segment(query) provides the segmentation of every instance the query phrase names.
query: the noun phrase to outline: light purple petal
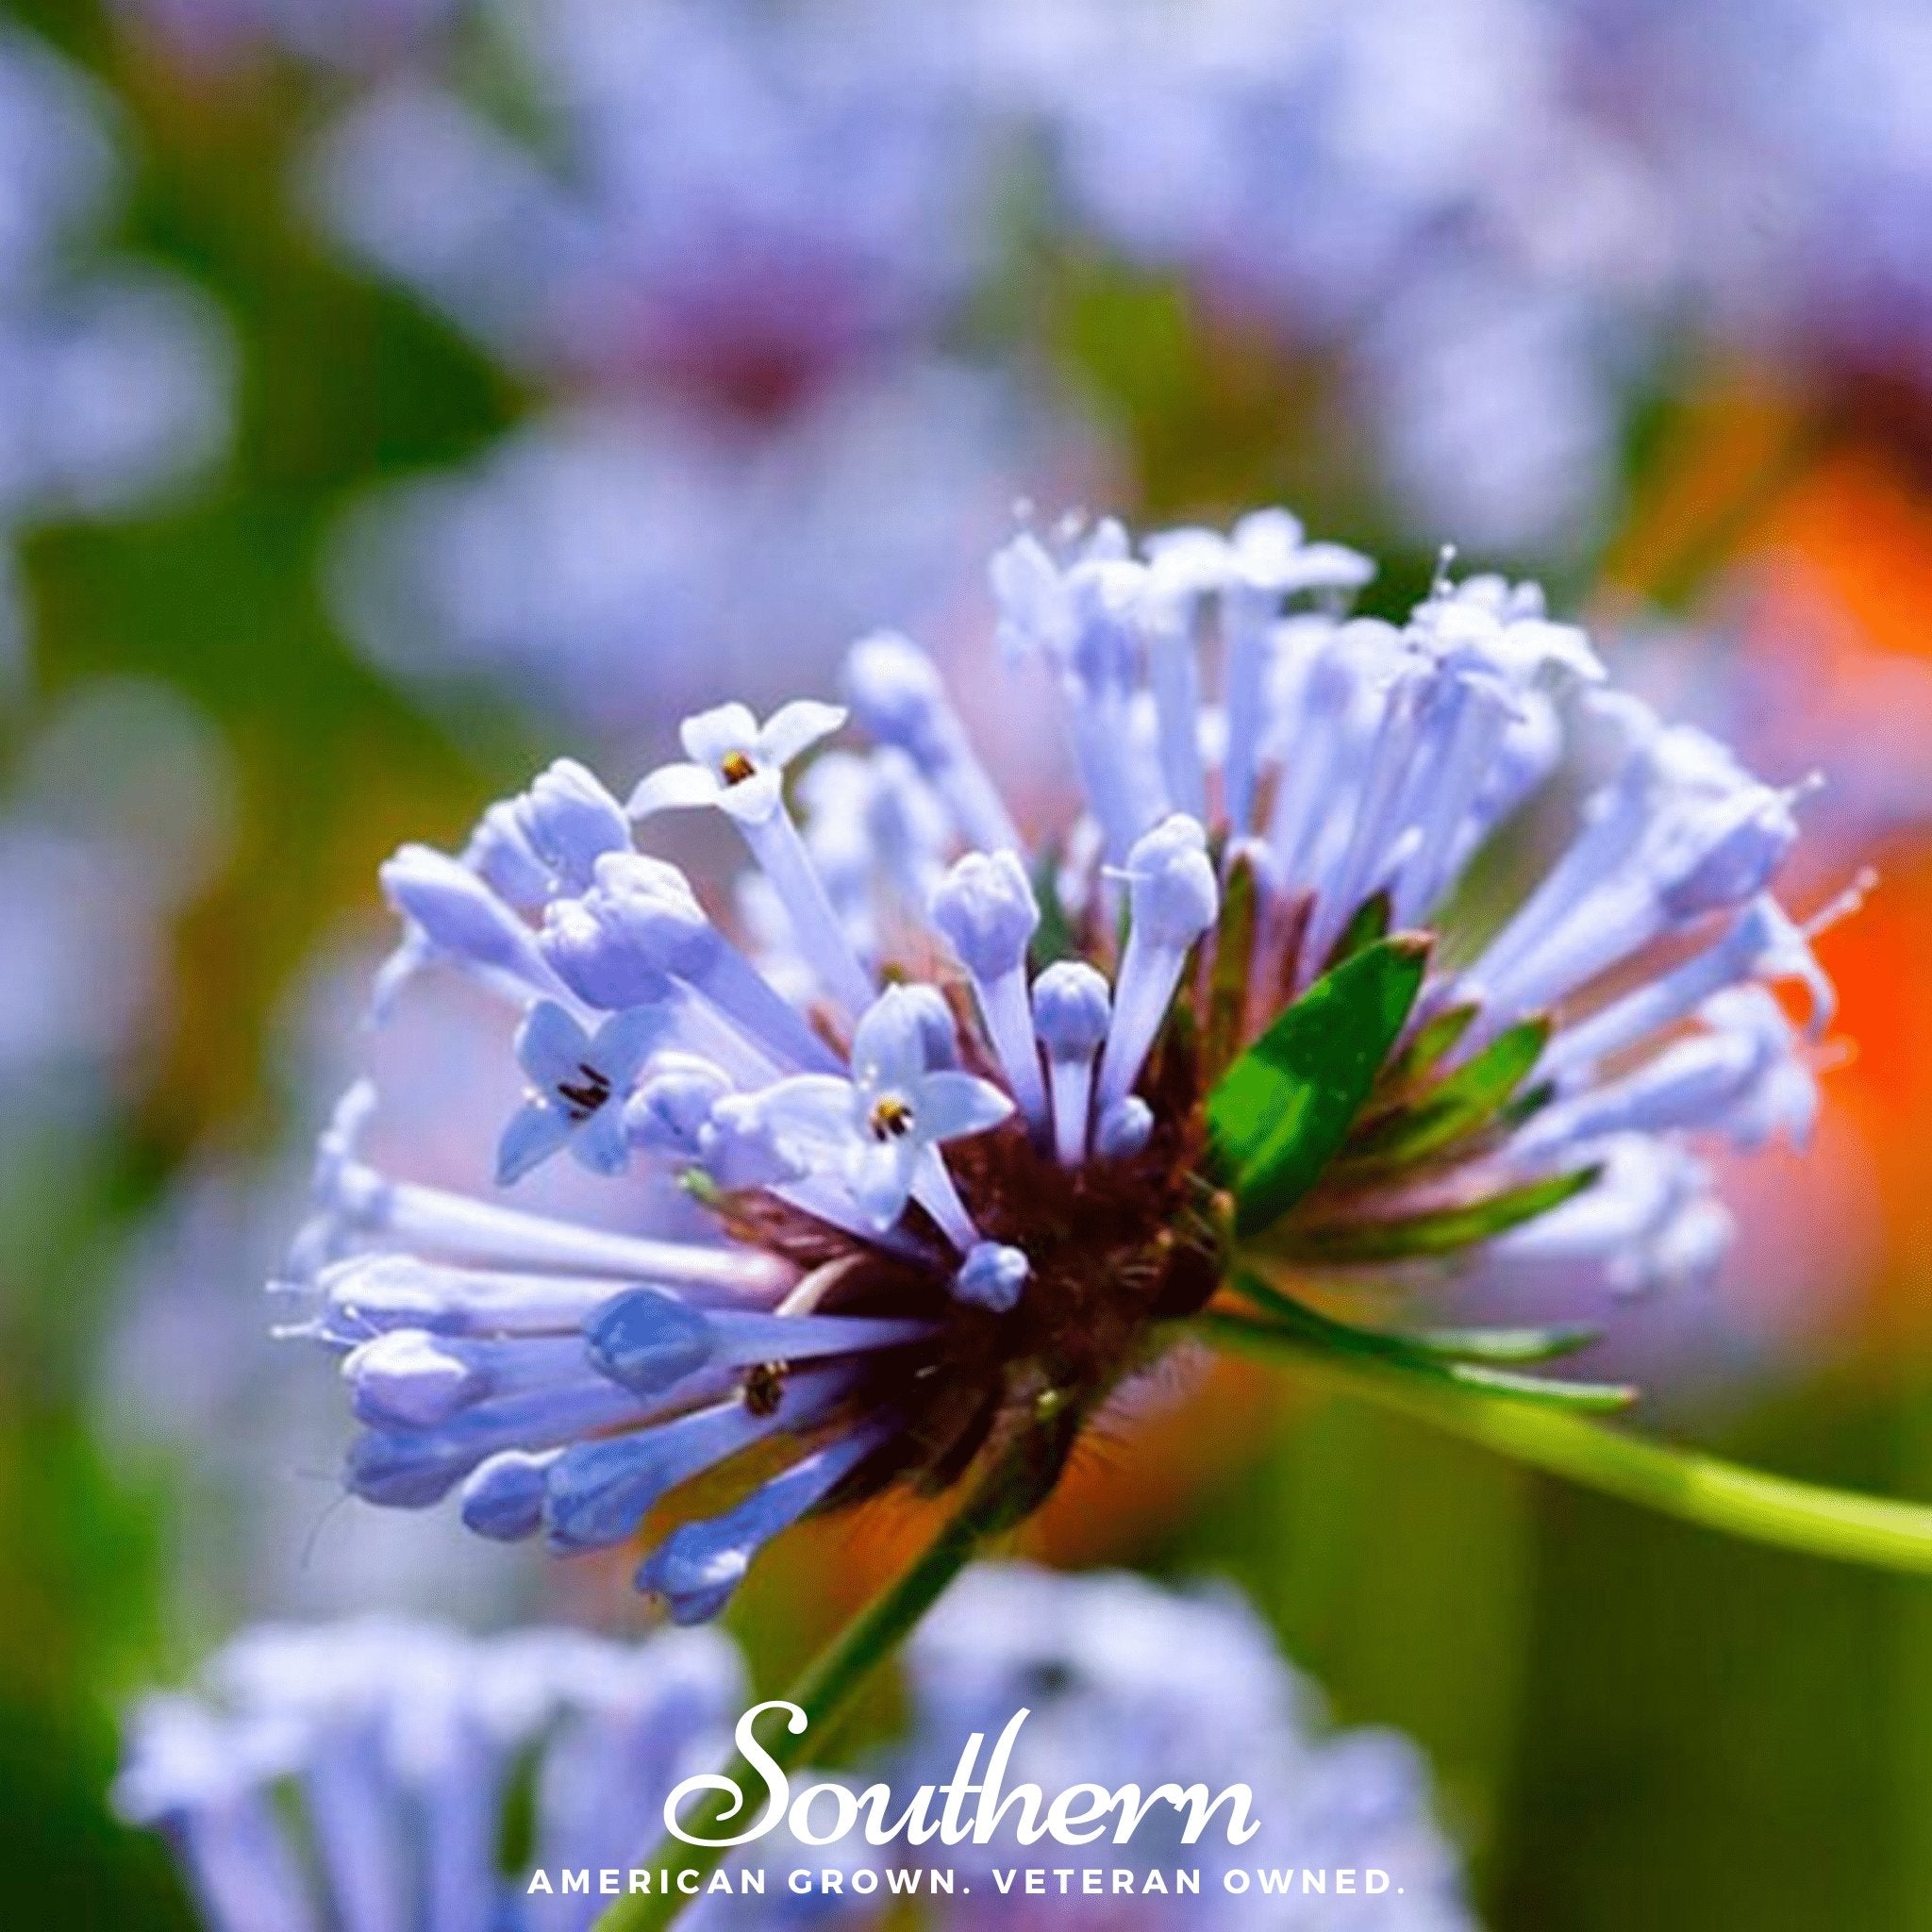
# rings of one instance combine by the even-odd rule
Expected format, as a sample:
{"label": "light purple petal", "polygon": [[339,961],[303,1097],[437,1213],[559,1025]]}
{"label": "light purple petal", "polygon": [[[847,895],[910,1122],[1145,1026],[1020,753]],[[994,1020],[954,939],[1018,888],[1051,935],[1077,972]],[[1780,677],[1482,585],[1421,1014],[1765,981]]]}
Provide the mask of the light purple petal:
{"label": "light purple petal", "polygon": [[758,1114],[772,1137],[786,1147],[810,1152],[841,1154],[857,1137],[859,1099],[852,1083],[835,1075],[803,1074],[779,1081],[755,1096]]}
{"label": "light purple petal", "polygon": [[733,701],[687,717],[680,725],[679,739],[689,758],[714,774],[729,755],[736,753],[755,759],[759,750],[759,729],[755,716],[745,705]]}
{"label": "light purple petal", "polygon": [[551,1157],[572,1138],[572,1124],[562,1112],[541,1099],[525,1101],[507,1124],[497,1150],[496,1179],[498,1186],[509,1186]]}
{"label": "light purple petal", "polygon": [[758,734],[758,747],[760,760],[781,769],[806,750],[843,727],[847,715],[845,708],[813,700],[793,700],[776,710]]}
{"label": "light purple petal", "polygon": [[852,1143],[845,1164],[845,1179],[857,1202],[873,1225],[882,1230],[891,1225],[902,1213],[910,1192],[913,1164],[919,1143],[909,1137],[882,1142],[866,1141]]}
{"label": "light purple petal", "polygon": [[710,766],[697,763],[673,763],[658,767],[640,781],[631,793],[626,808],[629,817],[636,821],[666,809],[692,808],[719,805],[725,789]]}
{"label": "light purple petal", "polygon": [[941,1141],[984,1131],[999,1124],[1014,1111],[1014,1102],[1005,1091],[989,1081],[962,1073],[941,1072],[925,1075],[918,1086],[915,1106],[915,1131],[920,1139],[929,1142]]}
{"label": "light purple petal", "polygon": [[592,1057],[592,1043],[581,1025],[564,1008],[552,1001],[539,1000],[528,1010],[517,1033],[515,1047],[517,1060],[535,1086],[548,1093],[561,1083],[583,1079],[585,1062]]}

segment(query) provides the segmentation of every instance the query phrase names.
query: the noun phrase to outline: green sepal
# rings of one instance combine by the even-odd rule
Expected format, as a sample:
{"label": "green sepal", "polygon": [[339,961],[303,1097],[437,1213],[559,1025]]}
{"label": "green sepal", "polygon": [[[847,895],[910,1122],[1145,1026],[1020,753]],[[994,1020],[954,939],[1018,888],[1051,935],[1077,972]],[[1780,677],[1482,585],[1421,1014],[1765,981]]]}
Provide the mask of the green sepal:
{"label": "green sepal", "polygon": [[1346,1151],[1348,1158],[1391,1164],[1418,1160],[1487,1127],[1508,1106],[1540,1059],[1550,1032],[1548,1020],[1538,1016],[1509,1027],[1429,1091],[1356,1134]]}
{"label": "green sepal", "polygon": [[1253,1322],[1318,1350],[1372,1359],[1439,1381],[1450,1381],[1500,1394],[1592,1410],[1620,1409],[1636,1400],[1639,1391],[1626,1384],[1570,1381],[1528,1374],[1490,1362],[1446,1357],[1435,1339],[1364,1328],[1327,1316],[1287,1295],[1250,1272],[1237,1275],[1234,1288],[1266,1312]]}
{"label": "green sepal", "polygon": [[1073,925],[1060,896],[1059,880],[1062,853],[1058,843],[1047,846],[1036,860],[1029,876],[1041,917],[1027,947],[1029,965],[1035,974],[1049,965],[1079,955]]}
{"label": "green sepal", "polygon": [[1458,1043],[1479,1013],[1479,1006],[1474,1003],[1461,1003],[1448,1007],[1420,1026],[1407,1045],[1390,1062],[1389,1076],[1391,1086],[1407,1087],[1421,1081]]}
{"label": "green sepal", "polygon": [[1471,1204],[1379,1221],[1354,1220],[1298,1226],[1278,1242],[1268,1243],[1270,1253],[1299,1263],[1312,1265],[1384,1262],[1450,1253],[1502,1234],[1560,1206],[1594,1183],[1603,1170],[1594,1165],[1498,1192]]}
{"label": "green sepal", "polygon": [[1324,972],[1331,972],[1389,934],[1392,912],[1391,894],[1385,890],[1374,894],[1357,908],[1336,942],[1324,965]]}
{"label": "green sepal", "polygon": [[1271,1225],[1314,1185],[1342,1145],[1414,1004],[1425,972],[1429,941],[1418,935],[1401,935],[1374,942],[1314,983],[1224,1074],[1208,1097],[1207,1111],[1216,1169],[1235,1195],[1237,1235],[1249,1236]]}
{"label": "green sepal", "polygon": [[1499,1366],[1514,1366],[1555,1359],[1585,1349],[1602,1339],[1604,1330],[1588,1324],[1573,1324],[1536,1327],[1451,1328],[1416,1331],[1409,1336],[1417,1346],[1447,1357]]}

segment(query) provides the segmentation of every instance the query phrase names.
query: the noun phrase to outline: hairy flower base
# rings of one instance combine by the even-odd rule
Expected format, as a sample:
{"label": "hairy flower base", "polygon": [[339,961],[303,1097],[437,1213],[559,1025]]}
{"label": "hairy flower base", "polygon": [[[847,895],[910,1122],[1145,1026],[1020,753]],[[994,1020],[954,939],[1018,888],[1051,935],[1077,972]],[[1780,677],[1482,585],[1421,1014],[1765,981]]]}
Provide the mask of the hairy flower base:
{"label": "hairy flower base", "polygon": [[[935,1324],[932,1340],[877,1357],[855,1399],[855,1407],[903,1415],[905,1426],[828,1496],[825,1507],[850,1504],[906,1479],[928,1494],[951,1488],[988,1443],[1048,1424],[1065,1452],[1074,1429],[1126,1377],[1152,1363],[1157,1327],[1204,1307],[1221,1283],[1220,1241],[1203,1179],[1191,1055],[1174,1041],[1150,1077],[1158,1127],[1144,1147],[1131,1155],[1064,1168],[1016,1120],[965,1143],[949,1163],[974,1221],[991,1240],[1023,1250],[1031,1265],[1025,1292],[1011,1308],[995,1311],[957,1295],[948,1268],[828,1235],[823,1224],[754,1199],[720,1203],[727,1226],[747,1243],[767,1245],[810,1270],[804,1282],[814,1311],[853,1315],[913,1315]],[[1042,1473],[1041,1501],[1058,1471],[1058,1456]]]}

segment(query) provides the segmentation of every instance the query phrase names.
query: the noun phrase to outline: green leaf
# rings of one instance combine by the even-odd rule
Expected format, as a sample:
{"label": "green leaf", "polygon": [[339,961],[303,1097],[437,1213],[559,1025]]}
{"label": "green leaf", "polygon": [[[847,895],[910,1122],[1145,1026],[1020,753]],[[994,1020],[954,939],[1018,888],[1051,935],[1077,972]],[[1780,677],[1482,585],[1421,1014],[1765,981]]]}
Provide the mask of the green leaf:
{"label": "green leaf", "polygon": [[1265,1357],[1295,1360],[1343,1390],[1530,1466],[1719,1532],[1805,1554],[1918,1575],[1932,1575],[1932,1507],[1803,1483],[1628,1432],[1543,1404],[1505,1399],[1477,1388],[1455,1386],[1318,1348],[1276,1325],[1208,1309],[1189,1325],[1218,1344]]}
{"label": "green leaf", "polygon": [[1450,1358],[1478,1361],[1497,1365],[1519,1365],[1553,1359],[1585,1349],[1602,1338],[1603,1330],[1587,1324],[1558,1324],[1543,1327],[1452,1328],[1416,1331],[1409,1338],[1419,1346]]}
{"label": "green leaf", "polygon": [[1475,1003],[1466,1003],[1450,1006],[1423,1024],[1404,1051],[1391,1063],[1389,1072],[1391,1084],[1406,1086],[1420,1081],[1449,1053],[1464,1035],[1481,1009]]}
{"label": "green leaf", "polygon": [[[1639,1392],[1627,1384],[1571,1381],[1533,1375],[1488,1363],[1446,1358],[1440,1343],[1425,1337],[1363,1328],[1324,1314],[1286,1294],[1250,1271],[1238,1275],[1233,1286],[1267,1313],[1261,1325],[1302,1344],[1324,1352],[1374,1360],[1439,1381],[1450,1381],[1496,1393],[1591,1410],[1607,1410],[1626,1407]],[[1524,1331],[1491,1331],[1520,1335]]]}
{"label": "green leaf", "polygon": [[1425,1093],[1354,1136],[1346,1156],[1381,1164],[1415,1161],[1486,1127],[1507,1107],[1540,1058],[1551,1030],[1548,1020],[1535,1017],[1510,1027]]}
{"label": "green leaf", "polygon": [[1028,946],[1029,964],[1034,974],[1057,961],[1077,956],[1078,949],[1074,930],[1058,891],[1062,854],[1057,842],[1042,850],[1032,870],[1031,882],[1041,917]]}
{"label": "green leaf", "polygon": [[1505,1191],[1472,1204],[1386,1220],[1352,1220],[1298,1226],[1278,1241],[1267,1243],[1269,1253],[1304,1264],[1343,1264],[1384,1261],[1444,1254],[1491,1239],[1558,1207],[1594,1183],[1602,1168],[1592,1166]]}
{"label": "green leaf", "polygon": [[1586,1411],[1605,1412],[1625,1407],[1635,1402],[1640,1391],[1627,1384],[1570,1381],[1458,1361],[1446,1367],[1449,1380],[1490,1392]]}
{"label": "green leaf", "polygon": [[1375,892],[1358,907],[1334,945],[1324,967],[1324,972],[1331,972],[1388,934],[1391,918],[1391,901],[1388,891]]}
{"label": "green leaf", "polygon": [[1429,943],[1416,935],[1379,940],[1316,982],[1230,1067],[1209,1094],[1208,1115],[1215,1158],[1237,1200],[1236,1232],[1247,1236],[1270,1225],[1314,1185],[1345,1139],[1415,1001],[1425,969]]}

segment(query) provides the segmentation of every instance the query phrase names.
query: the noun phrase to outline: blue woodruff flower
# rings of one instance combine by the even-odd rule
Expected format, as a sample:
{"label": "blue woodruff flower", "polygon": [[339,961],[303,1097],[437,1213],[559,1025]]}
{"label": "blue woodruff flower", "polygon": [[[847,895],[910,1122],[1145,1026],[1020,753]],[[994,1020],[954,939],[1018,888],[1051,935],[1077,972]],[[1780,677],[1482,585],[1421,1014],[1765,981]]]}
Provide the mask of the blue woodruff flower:
{"label": "blue woodruff flower", "polygon": [[[1124,1573],[1066,1576],[1017,1563],[971,1568],[912,1636],[906,1654],[914,1727],[891,1774],[895,1790],[949,1775],[964,1739],[979,1732],[991,1753],[1019,1708],[1029,1711],[1007,1764],[1002,1790],[1031,1782],[1050,1795],[1081,1785],[1152,1792],[1161,1786],[1249,1787],[1255,1837],[1234,1846],[1217,1822],[1189,1844],[1180,1809],[1156,1804],[1124,1846],[1108,1833],[1077,1858],[1135,1874],[1131,1892],[1107,1874],[1106,1896],[1001,1897],[993,1871],[1043,1862],[1050,1840],[1028,1847],[1018,1836],[1021,1807],[1010,1807],[990,1841],[948,1850],[965,1890],[939,1922],[951,1929],[1030,1924],[1158,1932],[1170,1927],[1267,1932],[1345,1924],[1374,1932],[1451,1932],[1476,1923],[1463,1900],[1455,1852],[1431,1815],[1426,1764],[1408,1740],[1391,1730],[1327,1730],[1318,1691],[1282,1660],[1265,1625],[1231,1591],[1186,1594]],[[1201,1872],[1199,1896],[1154,1889],[1179,1868]],[[1248,1874],[1246,1890],[1229,1890],[1229,1872]],[[1349,1896],[1333,1890],[1336,1873],[1348,1872]],[[1302,1872],[1322,1877],[1321,1894],[1303,1884]]]}
{"label": "blue woodruff flower", "polygon": [[[628,803],[568,762],[487,813],[460,858],[406,845],[382,874],[406,933],[377,989],[388,1004],[427,974],[458,972],[499,995],[530,1092],[502,1136],[496,1199],[379,1172],[358,1150],[375,1093],[354,1091],[323,1141],[316,1213],[290,1265],[313,1305],[300,1330],[339,1354],[358,1422],[347,1480],[369,1502],[424,1507],[454,1491],[475,1531],[577,1551],[647,1538],[641,1580],[687,1620],[713,1614],[763,1544],[800,1517],[904,1483],[933,1492],[1037,1428],[1036,1502],[1083,1424],[1224,1290],[1281,1319],[1442,1363],[1441,1307],[1493,1276],[1628,1291],[1707,1274],[1729,1232],[1699,1147],[1803,1137],[1817,1104],[1807,1047],[1832,1011],[1806,931],[1771,895],[1805,790],[1763,783],[1717,742],[1612,690],[1585,634],[1550,619],[1536,587],[1442,574],[1404,625],[1349,615],[1368,563],[1273,511],[1134,542],[1119,524],[1018,537],[992,561],[1004,651],[1057,690],[1082,804],[1055,824],[1007,801],[928,660],[903,636],[871,635],[851,655],[848,706],[720,707],[686,724],[687,761],[643,775]],[[666,807],[721,810],[758,862],[741,899],[635,847]],[[618,1210],[599,1225],[515,1206],[514,1182],[564,1148],[610,1185]],[[1326,1309],[1367,1287],[1437,1323],[1412,1337],[1342,1327]],[[1465,885],[1475,859],[1553,854],[1513,906]],[[621,1211],[657,1169],[682,1176],[692,1206],[657,1232]],[[1804,1028],[1767,987],[1798,986]]]}
{"label": "blue woodruff flower", "polygon": [[[558,1869],[625,1867],[652,1849],[664,1799],[678,1782],[719,1759],[747,1690],[732,1646],[710,1632],[668,1632],[635,1649],[558,1628],[476,1641],[442,1624],[374,1617],[332,1626],[263,1625],[245,1633],[208,1665],[201,1692],[154,1695],[134,1707],[114,1802],[125,1819],[160,1829],[174,1845],[208,1932],[318,1932],[324,1925],[417,1932],[582,1932],[607,1902],[557,1890]],[[552,1895],[528,1895],[524,1878],[499,1869],[505,1824],[527,1780],[532,1823],[528,1865],[551,1872]]]}
{"label": "blue woodruff flower", "polygon": [[[1432,1819],[1425,1764],[1408,1740],[1388,1731],[1327,1731],[1314,1692],[1281,1660],[1264,1625],[1235,1596],[1174,1593],[1133,1575],[1062,1576],[1016,1565],[973,1568],[911,1642],[907,1734],[844,1780],[852,1790],[886,1786],[885,1826],[919,1807],[921,1788],[947,1783],[975,1737],[981,1780],[1017,1716],[999,1781],[1009,1801],[981,1843],[978,1798],[968,1797],[950,1839],[903,1830],[880,1845],[858,1824],[835,1842],[802,1843],[783,1823],[735,1856],[740,1872],[763,1874],[762,1890],[693,1899],[685,1923],[744,1928],[898,1924],[924,1869],[952,1872],[952,1892],[918,1890],[924,1923],[956,1932],[1043,1920],[1087,1928],[1295,1928],[1329,1924],[1336,1910],[1373,1932],[1452,1932],[1469,1924],[1453,1850]],[[330,1626],[258,1626],[214,1657],[196,1690],[149,1696],[132,1710],[114,1803],[124,1818],[162,1831],[176,1853],[207,1932],[582,1932],[608,1904],[598,1875],[650,1870],[669,1793],[722,1760],[748,1690],[733,1646],[712,1632],[660,1632],[632,1649],[565,1630],[527,1630],[480,1641],[436,1624],[375,1618]],[[1000,1892],[992,1870],[1066,1858],[1062,1843],[1018,1838],[1031,1784],[1034,1822],[1060,1791],[1129,1790],[1140,1816],[1124,1844],[1107,1827],[1077,1862],[1108,1870],[1104,1892],[1058,1897],[1045,1908]],[[1246,1843],[1229,1843],[1224,1806],[1190,1842],[1188,1786],[1248,1788]],[[691,1524],[658,1557],[666,1567],[703,1566],[708,1526]],[[847,1881],[839,1894],[795,1890],[788,1874],[831,1868]],[[1178,1891],[1177,1871],[1199,1873],[1199,1893]],[[923,1815],[938,1826],[945,1801],[926,1798]],[[808,1770],[791,1780],[798,1794],[823,1780]],[[1223,1882],[1235,1868],[1252,1874],[1243,1892]],[[563,1874],[587,1871],[590,1887],[567,1890]]]}

